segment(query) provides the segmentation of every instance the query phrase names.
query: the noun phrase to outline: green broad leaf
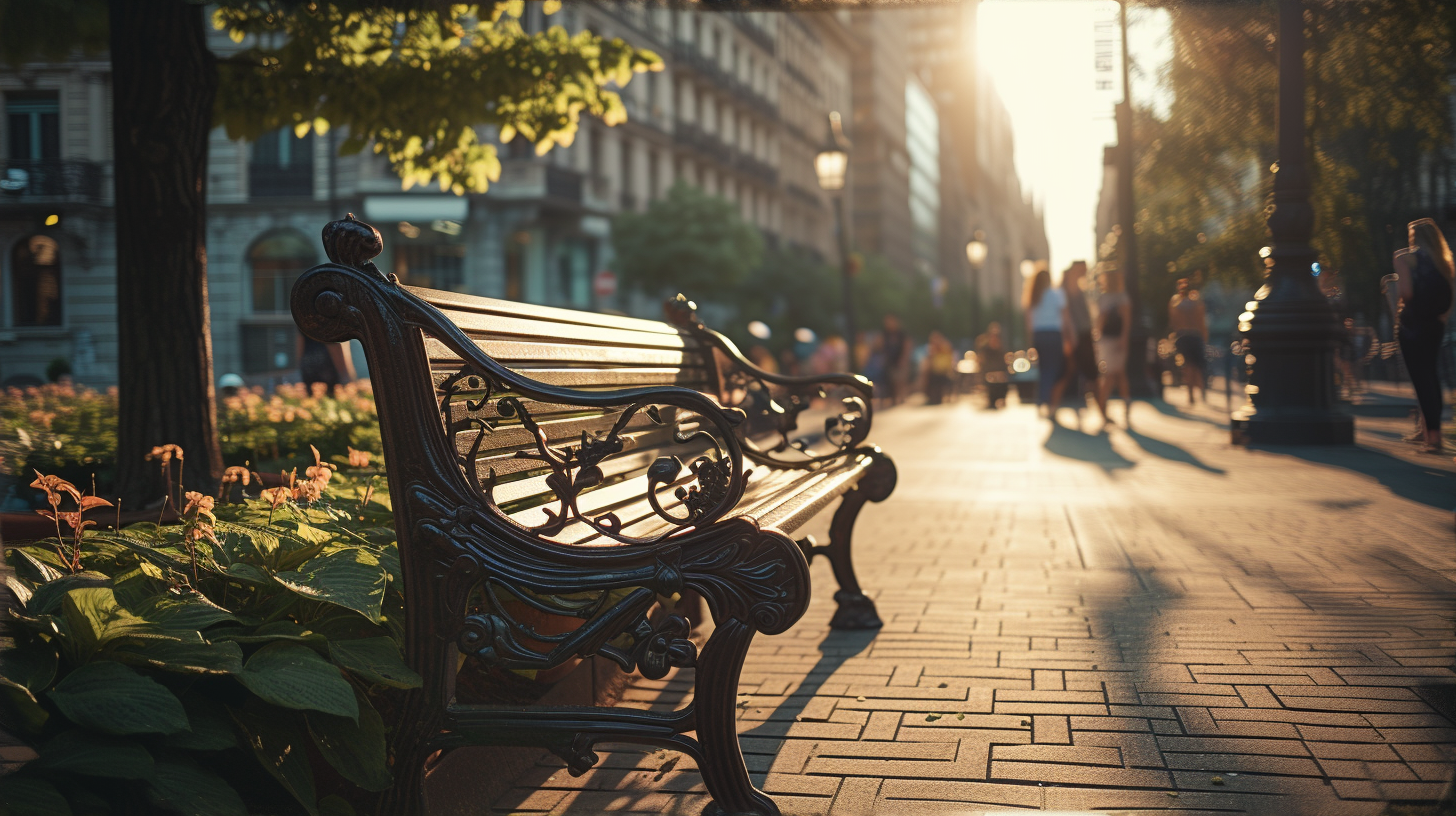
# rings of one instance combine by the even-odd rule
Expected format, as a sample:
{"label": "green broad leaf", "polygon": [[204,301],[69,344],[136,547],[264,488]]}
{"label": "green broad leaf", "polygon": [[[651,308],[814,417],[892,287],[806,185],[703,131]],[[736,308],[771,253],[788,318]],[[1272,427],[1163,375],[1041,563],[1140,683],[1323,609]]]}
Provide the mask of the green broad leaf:
{"label": "green broad leaf", "polygon": [[58,667],[58,655],[53,644],[42,642],[32,642],[19,646],[0,650],[0,677],[32,691],[44,690],[54,680]]}
{"label": "green broad leaf", "polygon": [[0,726],[17,733],[32,734],[40,733],[49,717],[49,712],[40,704],[32,691],[19,683],[0,677]]}
{"label": "green broad leaf", "polygon": [[382,616],[382,605],[389,574],[381,567],[377,557],[363,549],[351,547],[309,560],[296,571],[279,573],[275,579],[295,593],[311,600],[329,603],[358,612],[373,622],[379,622]]}
{"label": "green broad leaf", "polygon": [[379,684],[402,689],[419,688],[422,684],[422,678],[407,665],[401,656],[396,642],[393,638],[382,636],[372,638],[332,641],[329,647],[331,660],[360,679],[370,683]]}
{"label": "green broad leaf", "polygon": [[257,760],[312,816],[318,816],[317,795],[307,749],[308,736],[295,715],[273,710],[266,706],[251,705],[244,710],[230,709],[234,719],[242,730]]}
{"label": "green broad leaf", "polygon": [[25,606],[25,611],[31,615],[55,614],[61,610],[63,599],[69,591],[80,588],[107,586],[110,580],[106,575],[89,571],[71,575],[66,575],[37,586],[29,601]]}
{"label": "green broad leaf", "polygon": [[0,812],[8,816],[71,816],[72,811],[68,802],[53,785],[42,780],[26,777],[11,775],[0,780]]}
{"label": "green broad leaf", "polygon": [[32,766],[38,769],[73,773],[88,776],[124,779],[150,779],[154,772],[154,762],[150,753],[138,743],[128,739],[74,729],[62,733],[46,742]]}
{"label": "green broad leaf", "polygon": [[379,554],[379,562],[389,575],[391,580],[394,584],[396,591],[402,591],[403,585],[403,578],[397,543],[391,541],[384,551]]}
{"label": "green broad leaf", "polygon": [[335,537],[326,531],[304,522],[299,522],[296,529],[299,538],[311,544],[327,545]]}
{"label": "green broad leaf", "polygon": [[118,643],[107,652],[108,657],[126,664],[181,673],[204,674],[235,674],[243,670],[242,648],[235,642],[225,641],[199,643],[150,639],[134,641],[130,640]]}
{"label": "green broad leaf", "polygon": [[276,621],[254,628],[227,628],[209,631],[209,637],[214,641],[225,640],[245,644],[284,641],[313,644],[324,644],[327,639],[325,635],[311,630],[291,621]]}
{"label": "green broad leaf", "polygon": [[229,565],[226,571],[226,575],[249,583],[269,585],[273,580],[271,576],[255,565],[243,562],[236,562]]}
{"label": "green broad leaf", "polygon": [[[121,638],[159,638],[177,640],[183,637],[181,633],[165,631],[160,627],[134,615],[119,604],[112,589],[105,587],[86,587],[72,590],[65,595],[62,606],[63,615],[83,653],[88,654],[114,640]],[[192,631],[192,639],[201,639]]]}
{"label": "green broad leaf", "polygon": [[62,679],[48,695],[65,716],[78,725],[112,734],[153,733],[169,734],[188,729],[189,723],[181,703],[173,693],[164,686],[119,663],[111,661],[96,661],[81,666]]}
{"label": "green broad leaf", "polygon": [[155,802],[187,816],[247,816],[247,810],[238,792],[216,774],[187,762],[167,760],[156,762],[155,775],[149,787]]}
{"label": "green broad leaf", "polygon": [[251,656],[237,677],[251,691],[265,701],[287,708],[320,711],[357,720],[359,713],[353,690],[338,668],[322,658],[313,650],[295,643],[279,642],[266,645]]}
{"label": "green broad leaf", "polygon": [[[150,538],[134,533],[140,525],[133,525],[120,531],[88,531],[87,540],[94,538],[119,546],[136,554],[145,561],[158,567],[180,571],[190,569],[190,560],[173,554],[176,550],[160,547],[161,541],[155,534]],[[146,527],[154,530],[158,529],[154,524],[146,523]]]}
{"label": "green broad leaf", "polygon": [[62,570],[66,569],[54,552],[42,547],[27,546],[12,548],[7,551],[9,556],[19,556],[23,565],[27,566],[35,579],[44,582],[49,582],[60,578],[67,574]]}
{"label": "green broad leaf", "polygon": [[216,533],[231,557],[235,560],[253,558],[265,563],[270,561],[275,553],[282,548],[282,540],[276,531],[263,526],[234,521],[220,521],[215,526]]}
{"label": "green broad leaf", "polygon": [[349,802],[338,795],[328,795],[319,800],[318,807],[319,816],[358,816],[357,812]]}
{"label": "green broad leaf", "polygon": [[201,630],[220,622],[238,622],[238,618],[229,611],[200,595],[179,598],[162,595],[155,595],[132,607],[132,611],[139,617],[168,629]]}
{"label": "green broad leaf", "polygon": [[190,751],[213,751],[236,747],[238,743],[233,720],[223,705],[213,698],[195,689],[183,697],[182,701],[192,730],[179,732],[165,737],[163,742],[169,746]]}
{"label": "green broad leaf", "polygon": [[392,786],[393,779],[386,760],[385,726],[382,719],[366,698],[356,694],[360,714],[357,723],[348,718],[313,712],[306,713],[307,728],[321,754],[345,779],[368,791],[380,791]]}

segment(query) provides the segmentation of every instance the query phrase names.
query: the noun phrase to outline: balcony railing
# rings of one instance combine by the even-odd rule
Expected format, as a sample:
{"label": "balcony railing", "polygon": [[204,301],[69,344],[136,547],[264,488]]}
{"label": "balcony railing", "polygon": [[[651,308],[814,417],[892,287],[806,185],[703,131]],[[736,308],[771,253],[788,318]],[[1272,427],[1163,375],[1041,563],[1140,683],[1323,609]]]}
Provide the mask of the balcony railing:
{"label": "balcony railing", "polygon": [[106,199],[103,166],[99,163],[76,160],[39,160],[0,163],[0,204],[7,201],[104,203]]}

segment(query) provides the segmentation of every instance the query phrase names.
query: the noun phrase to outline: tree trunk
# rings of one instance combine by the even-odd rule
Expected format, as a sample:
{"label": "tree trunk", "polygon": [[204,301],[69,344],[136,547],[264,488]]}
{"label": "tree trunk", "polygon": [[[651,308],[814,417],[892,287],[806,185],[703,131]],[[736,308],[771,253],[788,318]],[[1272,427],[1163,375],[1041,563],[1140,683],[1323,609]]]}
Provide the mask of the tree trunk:
{"label": "tree trunk", "polygon": [[118,488],[125,507],[136,508],[160,498],[165,492],[157,462],[144,461],[153,446],[175,443],[185,449],[185,486],[210,492],[222,474],[212,362],[205,247],[205,196],[209,133],[218,81],[215,60],[206,45],[202,6],[175,0],[110,0],[110,38],[113,73],[119,402]]}

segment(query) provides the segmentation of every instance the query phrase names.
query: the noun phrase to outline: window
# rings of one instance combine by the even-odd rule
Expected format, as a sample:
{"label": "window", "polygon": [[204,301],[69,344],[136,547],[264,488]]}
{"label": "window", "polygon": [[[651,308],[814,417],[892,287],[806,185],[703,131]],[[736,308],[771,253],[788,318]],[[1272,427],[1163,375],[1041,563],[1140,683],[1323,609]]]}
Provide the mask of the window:
{"label": "window", "polygon": [[314,177],[313,170],[314,136],[311,132],[301,138],[296,137],[289,127],[264,135],[254,144],[249,165],[250,197],[309,196],[313,194]]}
{"label": "window", "polygon": [[57,92],[33,93],[9,93],[5,95],[6,132],[8,143],[8,157],[11,162],[29,162],[60,159],[59,99]]}
{"label": "window", "polygon": [[11,258],[11,290],[13,309],[13,325],[19,327],[61,326],[62,322],[62,304],[61,299],[62,269],[58,242],[48,235],[33,235],[20,241],[13,247]]}
{"label": "window", "polygon": [[254,313],[279,313],[288,311],[292,286],[301,273],[316,263],[316,253],[308,239],[296,230],[287,229],[265,234],[248,251],[248,261],[251,268],[252,306]]}
{"label": "window", "polygon": [[416,226],[407,222],[399,222],[400,238],[394,245],[393,272],[405,285],[460,292],[464,284],[464,263],[466,247],[460,237],[461,227],[457,222],[436,221],[428,225]]}

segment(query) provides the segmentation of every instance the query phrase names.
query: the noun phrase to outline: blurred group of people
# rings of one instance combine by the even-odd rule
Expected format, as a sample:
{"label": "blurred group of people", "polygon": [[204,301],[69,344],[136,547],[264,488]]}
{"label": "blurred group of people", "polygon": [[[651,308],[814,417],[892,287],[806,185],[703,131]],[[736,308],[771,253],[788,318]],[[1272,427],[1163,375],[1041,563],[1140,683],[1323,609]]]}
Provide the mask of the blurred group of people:
{"label": "blurred group of people", "polygon": [[1121,394],[1124,406],[1123,421],[1130,427],[1130,398],[1126,367],[1129,335],[1132,324],[1131,307],[1119,269],[1103,269],[1092,287],[1085,261],[1074,261],[1063,273],[1061,285],[1053,288],[1049,270],[1043,265],[1028,279],[1023,304],[1038,367],[1037,404],[1053,422],[1064,397],[1069,394],[1081,397],[1090,392],[1105,425],[1113,424],[1107,406],[1114,390]]}

